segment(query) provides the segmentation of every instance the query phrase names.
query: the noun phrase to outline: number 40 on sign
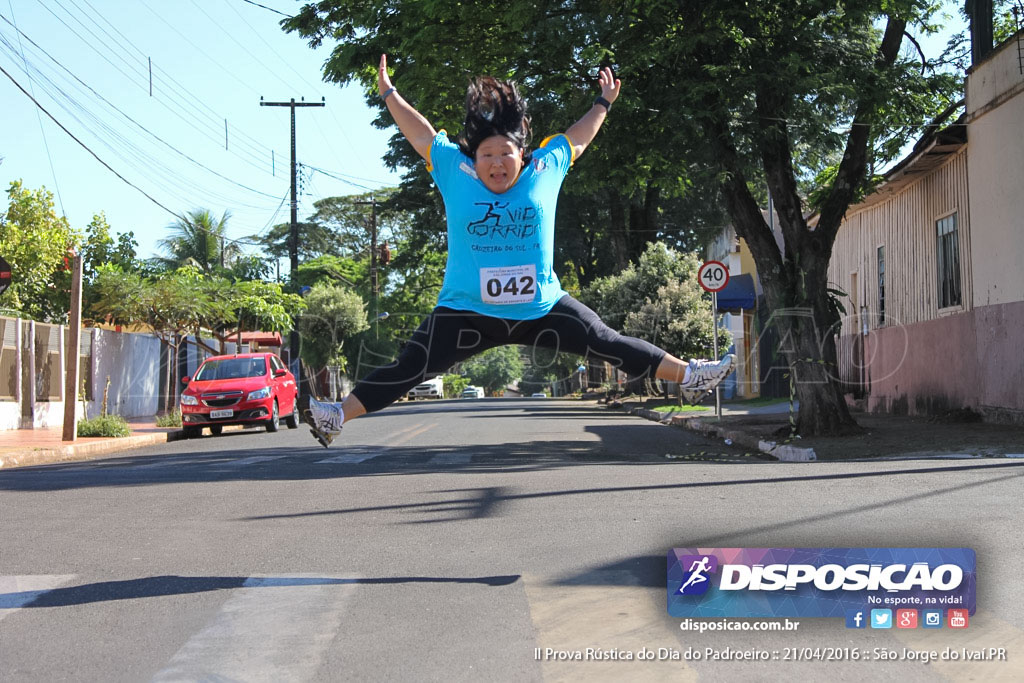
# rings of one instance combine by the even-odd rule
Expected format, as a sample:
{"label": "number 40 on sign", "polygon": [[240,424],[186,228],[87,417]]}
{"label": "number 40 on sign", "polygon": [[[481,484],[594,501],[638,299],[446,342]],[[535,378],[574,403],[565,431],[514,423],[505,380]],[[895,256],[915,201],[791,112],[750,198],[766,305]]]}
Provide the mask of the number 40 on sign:
{"label": "number 40 on sign", "polygon": [[702,264],[698,272],[698,280],[700,285],[705,291],[712,292],[718,292],[725,288],[729,280],[729,272],[725,265],[717,261],[708,261]]}

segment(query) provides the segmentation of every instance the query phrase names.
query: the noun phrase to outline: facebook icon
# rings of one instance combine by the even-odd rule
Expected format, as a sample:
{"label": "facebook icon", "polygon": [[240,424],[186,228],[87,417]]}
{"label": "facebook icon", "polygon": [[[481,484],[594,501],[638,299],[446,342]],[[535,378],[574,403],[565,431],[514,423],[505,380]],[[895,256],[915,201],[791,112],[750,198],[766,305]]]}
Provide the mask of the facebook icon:
{"label": "facebook icon", "polygon": [[860,629],[866,628],[866,618],[864,610],[846,610],[846,627]]}

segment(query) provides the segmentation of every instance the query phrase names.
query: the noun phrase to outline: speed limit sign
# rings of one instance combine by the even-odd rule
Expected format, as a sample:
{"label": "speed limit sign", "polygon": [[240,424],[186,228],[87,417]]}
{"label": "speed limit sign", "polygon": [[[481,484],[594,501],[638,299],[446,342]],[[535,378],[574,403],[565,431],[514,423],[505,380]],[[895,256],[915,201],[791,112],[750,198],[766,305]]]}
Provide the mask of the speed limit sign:
{"label": "speed limit sign", "polygon": [[729,280],[729,275],[728,270],[725,265],[717,261],[709,261],[702,264],[698,272],[698,278],[700,286],[706,291],[714,293],[720,291],[725,288]]}

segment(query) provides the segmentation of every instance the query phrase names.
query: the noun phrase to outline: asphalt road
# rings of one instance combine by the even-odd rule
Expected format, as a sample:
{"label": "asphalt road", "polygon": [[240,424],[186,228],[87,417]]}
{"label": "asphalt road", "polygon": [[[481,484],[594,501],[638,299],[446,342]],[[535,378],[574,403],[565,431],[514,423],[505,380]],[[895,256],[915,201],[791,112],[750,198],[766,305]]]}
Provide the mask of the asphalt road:
{"label": "asphalt road", "polygon": [[[1020,680],[1024,673],[1020,530],[1023,461],[969,461],[779,464],[746,460],[729,464],[665,458],[723,448],[687,432],[582,403],[547,400],[470,400],[403,404],[349,424],[331,450],[323,450],[304,429],[273,434],[251,431],[167,444],[93,462],[0,471],[0,679],[7,681],[329,681],[787,680],[797,676],[841,681]],[[806,619],[795,632],[686,632],[666,613],[665,555],[672,547],[973,547],[978,555],[978,611],[965,632],[847,630],[841,619]],[[849,647],[873,653],[860,661],[708,661],[710,652]],[[877,654],[946,649],[1006,647],[1008,662],[891,661]],[[643,650],[700,651],[701,660],[627,660]],[[544,654],[595,649],[604,659],[567,662]]]}

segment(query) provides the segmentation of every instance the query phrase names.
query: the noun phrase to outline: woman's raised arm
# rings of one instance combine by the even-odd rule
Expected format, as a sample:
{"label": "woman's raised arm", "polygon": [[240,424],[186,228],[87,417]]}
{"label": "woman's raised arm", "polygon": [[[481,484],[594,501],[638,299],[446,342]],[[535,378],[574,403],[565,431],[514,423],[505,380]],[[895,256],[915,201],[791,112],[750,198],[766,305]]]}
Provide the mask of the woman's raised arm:
{"label": "woman's raised arm", "polygon": [[435,130],[427,120],[407,102],[400,95],[391,82],[387,72],[386,55],[381,55],[378,74],[378,85],[379,93],[400,130],[421,157],[428,161],[432,141],[436,134]]}
{"label": "woman's raised arm", "polygon": [[592,142],[610,110],[611,105],[618,97],[621,85],[621,81],[615,77],[609,67],[603,67],[599,73],[599,84],[601,88],[601,96],[597,98],[589,111],[565,132],[574,145],[575,157],[579,157],[587,147]]}

